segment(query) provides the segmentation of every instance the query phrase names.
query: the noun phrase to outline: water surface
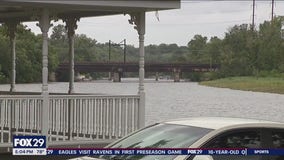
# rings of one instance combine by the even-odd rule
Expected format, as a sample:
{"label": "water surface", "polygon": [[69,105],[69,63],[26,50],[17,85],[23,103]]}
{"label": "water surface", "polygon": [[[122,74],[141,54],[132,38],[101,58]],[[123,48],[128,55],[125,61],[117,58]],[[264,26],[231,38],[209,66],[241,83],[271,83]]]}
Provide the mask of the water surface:
{"label": "water surface", "polygon": [[[171,119],[198,116],[220,116],[239,117],[263,119],[284,122],[284,95],[267,93],[234,90],[221,88],[217,88],[198,85],[198,83],[186,82],[175,83],[171,81],[164,81],[156,82],[153,80],[146,80],[145,86],[146,94],[146,125],[160,121]],[[123,83],[116,83],[105,81],[83,82],[75,82],[75,91],[79,93],[116,94],[137,94],[138,90],[138,79],[122,79]],[[50,83],[49,88],[50,92],[54,92],[67,93],[68,89],[68,83],[58,82],[54,83]],[[17,91],[41,91],[41,84],[17,84],[16,87]],[[0,90],[5,91],[9,91],[9,85],[0,85]]]}

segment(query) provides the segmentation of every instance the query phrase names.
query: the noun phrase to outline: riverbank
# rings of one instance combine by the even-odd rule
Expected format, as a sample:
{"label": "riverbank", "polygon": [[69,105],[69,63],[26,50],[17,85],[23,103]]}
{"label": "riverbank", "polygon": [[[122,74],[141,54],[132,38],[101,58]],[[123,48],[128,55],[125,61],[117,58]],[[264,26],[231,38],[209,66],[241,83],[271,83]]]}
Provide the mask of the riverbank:
{"label": "riverbank", "polygon": [[228,88],[232,89],[250,91],[264,92],[275,93],[284,94],[284,80],[283,78],[261,77],[258,78],[254,77],[231,77],[229,78],[225,78],[211,81],[207,81],[201,82],[199,84],[208,86],[224,88]]}

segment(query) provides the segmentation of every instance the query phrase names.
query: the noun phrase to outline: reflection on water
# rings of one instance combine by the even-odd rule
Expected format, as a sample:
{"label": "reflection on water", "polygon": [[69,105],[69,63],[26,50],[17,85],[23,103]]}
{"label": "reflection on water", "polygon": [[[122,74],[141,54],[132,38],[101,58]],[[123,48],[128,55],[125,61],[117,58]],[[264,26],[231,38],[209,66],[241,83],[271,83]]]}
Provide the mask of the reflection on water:
{"label": "reflection on water", "polygon": [[[241,117],[262,119],[278,121],[284,122],[284,95],[266,93],[243,91],[211,87],[201,86],[196,83],[185,82],[177,83],[170,81],[155,82],[154,80],[146,80],[145,86],[146,94],[146,124],[154,123],[160,121],[177,118],[182,118],[196,116],[220,116]],[[137,94],[138,90],[138,79],[122,79],[123,83],[115,83],[106,81],[84,82],[79,82],[75,83],[75,91],[79,93],[119,94]],[[18,84],[16,87],[17,91],[41,91],[41,84]],[[49,88],[50,92],[63,92],[67,93],[68,89],[68,83],[63,83],[50,83]],[[9,85],[0,85],[0,90],[9,91]]]}

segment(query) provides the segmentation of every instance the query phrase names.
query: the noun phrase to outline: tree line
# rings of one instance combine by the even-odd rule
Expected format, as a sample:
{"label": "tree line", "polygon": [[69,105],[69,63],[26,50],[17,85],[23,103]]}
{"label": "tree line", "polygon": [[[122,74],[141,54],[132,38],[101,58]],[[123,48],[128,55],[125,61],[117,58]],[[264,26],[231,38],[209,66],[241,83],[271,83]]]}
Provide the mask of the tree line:
{"label": "tree line", "polygon": [[[184,74],[184,76],[193,80],[213,79],[234,76],[283,76],[284,68],[284,41],[281,37],[281,23],[283,19],[278,17],[271,21],[266,21],[259,25],[257,29],[253,28],[248,24],[235,25],[226,32],[224,38],[213,37],[209,38],[201,35],[196,35],[189,41],[187,46],[179,46],[176,44],[169,44],[149,45],[145,47],[145,61],[151,63],[151,62],[160,63],[195,63],[218,64],[221,66],[218,72],[201,74]],[[42,44],[41,35],[36,35],[23,25],[18,25],[17,29],[16,52],[16,71],[17,83],[36,82],[41,82],[42,59],[41,50]],[[123,62],[123,46],[111,44],[111,54],[109,60],[109,43],[100,43],[84,34],[75,34],[75,62]],[[49,38],[49,73],[55,72],[59,63],[68,62],[68,39],[66,30],[63,25],[58,25],[53,27],[51,36]],[[1,24],[0,29],[0,83],[9,83],[11,65],[11,54],[7,27]],[[139,49],[131,45],[127,45],[126,62],[138,62],[139,58]],[[92,76],[99,76],[101,74],[91,73]]]}

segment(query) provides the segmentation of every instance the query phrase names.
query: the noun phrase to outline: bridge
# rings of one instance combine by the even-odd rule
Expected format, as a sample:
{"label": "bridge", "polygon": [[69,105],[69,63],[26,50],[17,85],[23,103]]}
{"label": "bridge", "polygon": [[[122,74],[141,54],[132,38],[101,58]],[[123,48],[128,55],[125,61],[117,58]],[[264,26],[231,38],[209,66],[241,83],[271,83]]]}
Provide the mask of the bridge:
{"label": "bridge", "polygon": [[[74,68],[76,72],[86,73],[87,72],[109,72],[113,73],[113,79],[116,83],[121,81],[121,77],[123,72],[139,72],[139,63],[130,62],[124,63],[115,62],[107,63],[97,63],[83,62],[81,63],[75,63]],[[216,71],[219,67],[219,65],[215,64],[203,64],[183,63],[145,63],[145,72],[152,72],[156,73],[163,72],[170,72],[174,73],[174,81],[177,82],[180,80],[180,76],[182,72],[203,72]],[[61,73],[67,72],[69,68],[69,64],[67,63],[63,63],[58,66],[57,71],[57,75],[61,75]],[[156,79],[157,81],[157,76]]]}

